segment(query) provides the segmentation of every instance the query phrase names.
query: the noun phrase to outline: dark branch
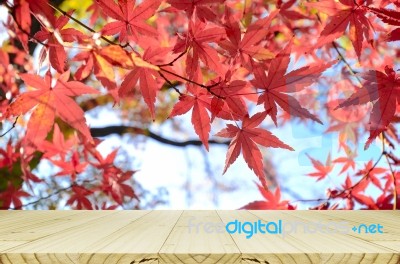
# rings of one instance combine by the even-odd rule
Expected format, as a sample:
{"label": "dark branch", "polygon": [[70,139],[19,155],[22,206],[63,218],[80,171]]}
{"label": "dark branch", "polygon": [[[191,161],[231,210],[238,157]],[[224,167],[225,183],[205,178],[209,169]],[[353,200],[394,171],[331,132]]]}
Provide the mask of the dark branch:
{"label": "dark branch", "polygon": [[[109,127],[91,128],[90,130],[92,137],[103,137],[107,136],[111,134],[115,134],[122,135],[128,133],[144,135],[149,137],[161,143],[179,147],[194,146],[200,146],[204,144],[199,140],[176,141],[165,138],[152,132],[147,129],[140,128],[127,126],[107,126]],[[209,140],[209,144],[214,144],[229,145],[230,141],[223,141]]]}
{"label": "dark branch", "polygon": [[[89,27],[82,22],[72,16],[67,12],[64,11],[58,7],[51,4],[52,3],[47,3],[51,8],[59,12],[63,15],[67,17],[75,22],[87,30],[93,33],[95,33],[97,32],[93,29]],[[124,48],[128,46],[128,44],[126,45],[121,45],[118,43],[116,43],[107,38],[103,36],[99,37],[111,45],[118,45]]]}
{"label": "dark branch", "polygon": [[19,116],[17,116],[11,128],[7,130],[7,131],[0,135],[0,137],[4,137],[6,135],[13,129],[14,129],[18,120]]}

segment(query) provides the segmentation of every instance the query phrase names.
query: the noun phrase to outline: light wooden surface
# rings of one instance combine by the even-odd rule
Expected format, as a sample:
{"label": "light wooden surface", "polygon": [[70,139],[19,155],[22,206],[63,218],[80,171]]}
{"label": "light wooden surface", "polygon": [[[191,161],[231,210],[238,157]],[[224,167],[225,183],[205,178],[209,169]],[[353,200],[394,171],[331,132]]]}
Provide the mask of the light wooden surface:
{"label": "light wooden surface", "polygon": [[[400,263],[400,213],[396,211],[192,211],[163,211],[0,211],[0,264],[15,263],[19,264],[28,263],[125,263],[129,264],[166,263],[258,263],[269,264],[280,263],[284,264],[297,263],[301,264],[314,263]],[[265,223],[282,221],[287,228],[297,222],[298,231],[284,234],[255,234],[250,238],[246,238],[246,234],[233,233],[229,234],[225,229],[226,224],[235,220],[242,222],[260,222]],[[350,231],[345,234],[335,231],[335,227],[327,225],[325,232],[304,233],[304,225],[319,223],[325,224],[342,222],[351,227],[366,224],[379,224],[383,226],[383,233],[367,233]]]}

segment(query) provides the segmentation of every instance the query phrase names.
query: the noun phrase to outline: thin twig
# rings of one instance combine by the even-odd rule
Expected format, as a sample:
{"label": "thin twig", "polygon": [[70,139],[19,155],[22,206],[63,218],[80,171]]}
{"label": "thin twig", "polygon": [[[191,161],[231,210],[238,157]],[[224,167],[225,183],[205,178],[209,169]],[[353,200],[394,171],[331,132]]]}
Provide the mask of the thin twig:
{"label": "thin twig", "polygon": [[347,191],[351,191],[350,192],[355,188],[365,179],[369,176],[369,175],[375,168],[378,164],[384,155],[383,151],[377,160],[373,165],[361,179],[355,184],[349,188],[347,189],[345,189],[339,193],[333,196],[332,198],[336,198],[343,194]]}
{"label": "thin twig", "polygon": [[174,85],[171,81],[166,78],[164,74],[160,71],[158,71],[159,75],[175,90],[179,95],[183,95],[182,94],[176,86],[177,85]]}
{"label": "thin twig", "polygon": [[[50,2],[46,3],[52,8],[65,16],[69,18],[87,30],[93,33],[97,33],[96,31],[83,23],[69,14],[63,10],[55,6],[53,6]],[[116,43],[107,38],[103,36],[99,37],[111,45],[117,45],[122,47],[123,48],[127,47],[130,44],[121,45],[120,43]]]}
{"label": "thin twig", "polygon": [[291,203],[302,202],[319,202],[324,201],[328,201],[332,198],[319,198],[317,199],[300,199],[292,201]]}
{"label": "thin twig", "polygon": [[385,135],[383,131],[381,135],[382,139],[382,143],[383,153],[388,164],[393,182],[394,188],[393,193],[394,199],[393,206],[393,210],[396,210],[397,208],[397,185],[395,175],[395,173],[391,165],[388,155],[389,154],[386,150],[385,147]]}
{"label": "thin twig", "polygon": [[18,22],[14,15],[12,11],[14,7],[12,6],[7,2],[5,2],[5,5],[8,10],[8,12],[13,19],[14,23],[17,25],[18,29],[36,42],[46,47],[49,45],[41,41],[36,38],[29,32],[28,32],[24,29],[22,27]]}
{"label": "thin twig", "polygon": [[171,61],[171,62],[163,64],[157,65],[158,67],[173,66],[174,63],[184,55],[187,53],[187,50],[186,50],[183,52],[178,56]]}
{"label": "thin twig", "polygon": [[[61,193],[62,192],[70,190],[72,187],[77,186],[78,186],[78,183],[74,182],[69,186],[64,188],[59,189],[56,191],[46,196],[40,197],[40,198],[36,200],[22,205],[17,207],[12,208],[12,210],[17,210],[30,205],[36,204],[43,200],[46,200],[52,197]],[[90,180],[83,180],[80,184],[86,183],[90,183],[94,181],[96,179],[92,179]]]}
{"label": "thin twig", "polygon": [[212,88],[220,84],[221,83],[216,83],[212,85],[208,86],[197,82],[183,76],[177,74],[171,71],[167,70],[163,68],[160,68],[160,71],[163,71],[176,77],[186,81],[190,83],[194,84],[205,89],[213,95],[221,99],[225,99],[225,98],[218,95],[214,93],[211,89]]}
{"label": "thin twig", "polygon": [[0,136],[1,137],[3,137],[7,134],[13,129],[15,128],[17,121],[19,117],[20,116],[17,116],[11,128],[9,129],[1,135]]}

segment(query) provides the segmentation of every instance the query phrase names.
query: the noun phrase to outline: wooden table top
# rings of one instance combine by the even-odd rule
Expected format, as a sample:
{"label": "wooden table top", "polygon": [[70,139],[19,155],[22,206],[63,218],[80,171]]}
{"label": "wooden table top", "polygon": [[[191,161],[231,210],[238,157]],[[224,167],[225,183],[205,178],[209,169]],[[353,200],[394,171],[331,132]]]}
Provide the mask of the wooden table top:
{"label": "wooden table top", "polygon": [[153,211],[0,211],[0,264],[15,263],[125,263],[129,264],[140,263],[255,263],[273,264],[308,263],[400,263],[400,211],[229,211],[155,210]]}

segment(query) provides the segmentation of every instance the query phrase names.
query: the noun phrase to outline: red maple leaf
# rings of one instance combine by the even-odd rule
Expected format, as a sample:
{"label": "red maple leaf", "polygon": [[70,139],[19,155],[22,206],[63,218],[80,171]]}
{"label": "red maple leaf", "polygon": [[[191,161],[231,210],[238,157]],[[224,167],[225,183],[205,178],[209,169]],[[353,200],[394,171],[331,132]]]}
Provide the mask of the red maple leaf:
{"label": "red maple leaf", "polygon": [[104,170],[105,172],[111,168],[115,167],[114,166],[114,161],[118,152],[118,149],[116,149],[109,154],[108,154],[106,158],[104,159],[100,152],[98,152],[96,148],[91,148],[89,149],[88,149],[97,161],[98,163],[91,162],[92,165],[101,170]]}
{"label": "red maple leaf", "polygon": [[0,209],[9,209],[12,203],[15,209],[21,209],[22,205],[22,203],[21,198],[25,197],[29,197],[32,196],[28,193],[22,190],[22,189],[23,188],[14,186],[10,181],[7,188],[5,191],[0,192]]}
{"label": "red maple leaf", "polygon": [[[380,210],[393,210],[393,195],[392,193],[386,194],[388,193],[384,192],[378,197],[377,198],[375,204],[379,209]],[[400,206],[398,205],[396,209],[400,209]],[[368,208],[371,209],[373,209],[373,207]],[[397,205],[398,203],[397,201]]]}
{"label": "red maple leaf", "polygon": [[145,51],[141,60],[144,64],[149,64],[142,67],[138,64],[139,67],[135,67],[125,76],[123,81],[118,92],[120,97],[126,97],[132,95],[135,87],[139,80],[140,85],[139,86],[143,97],[145,102],[148,106],[153,120],[155,119],[155,106],[156,96],[162,84],[157,82],[157,81],[160,76],[158,72],[159,68],[153,65],[161,64],[166,54],[171,50],[168,48],[157,47],[159,48],[148,47]]}
{"label": "red maple leaf", "polygon": [[258,20],[247,28],[246,32],[242,39],[239,22],[231,16],[229,9],[227,9],[226,18],[227,16],[227,21],[225,25],[227,39],[219,42],[218,43],[221,47],[227,51],[235,63],[240,62],[244,66],[252,69],[251,59],[263,60],[274,58],[274,54],[270,51],[261,45],[257,45],[264,39],[268,32],[272,21],[278,13],[278,10],[271,12],[268,17]]}
{"label": "red maple leaf", "polygon": [[372,35],[372,25],[366,16],[368,9],[368,5],[372,4],[372,0],[341,0],[337,2],[329,0],[322,0],[317,2],[307,3],[305,5],[315,8],[319,11],[329,15],[329,21],[321,33],[317,43],[315,47],[320,47],[333,41],[343,35],[349,26],[349,37],[359,59],[361,55],[362,45],[363,39],[369,40]]}
{"label": "red maple leaf", "polygon": [[105,25],[101,31],[105,35],[114,35],[119,34],[119,40],[122,42],[127,41],[131,35],[136,41],[139,37],[137,33],[149,36],[157,36],[157,30],[145,22],[145,21],[154,15],[161,2],[160,0],[147,0],[143,1],[137,6],[135,6],[135,0],[126,0],[118,1],[118,4],[113,1],[105,0],[96,0],[106,15],[116,20]]}
{"label": "red maple leaf", "polygon": [[387,39],[389,41],[396,41],[400,40],[400,28],[396,28],[398,29],[395,29],[388,34]]}
{"label": "red maple leaf", "polygon": [[363,179],[359,182],[355,184],[353,184],[349,176],[347,176],[345,182],[346,183],[342,185],[345,190],[345,191],[341,193],[340,197],[345,198],[347,199],[348,209],[353,209],[354,207],[354,200],[360,203],[360,204],[364,204],[374,208],[374,209],[378,209],[371,197],[364,194],[363,193],[367,187],[370,181]]}
{"label": "red maple leaf", "polygon": [[92,71],[96,77],[102,84],[105,87],[110,90],[116,89],[117,87],[115,80],[115,74],[112,66],[130,67],[134,66],[132,58],[130,58],[127,52],[117,45],[112,45],[105,47],[100,47],[94,44],[94,48],[88,51],[84,51],[76,55],[72,60],[77,61],[84,61],[84,64],[79,67],[76,72],[74,76],[78,81],[82,81],[90,75]]}
{"label": "red maple leaf", "polygon": [[28,2],[24,0],[16,0],[18,1],[14,1],[14,13],[16,21],[16,23],[20,26],[16,26],[16,31],[18,38],[19,38],[24,49],[27,51],[29,50],[28,45],[28,39],[29,35],[26,33],[29,33],[31,28],[31,24],[30,7]]}
{"label": "red maple leaf", "polygon": [[246,205],[239,209],[254,210],[278,210],[295,209],[292,205],[291,206],[287,200],[285,200],[281,201],[281,194],[280,189],[281,188],[277,187],[274,193],[268,190],[267,190],[260,185],[256,183],[257,186],[260,193],[261,193],[265,200],[254,201]]}
{"label": "red maple leaf", "polygon": [[290,0],[286,2],[281,1],[283,0],[278,0],[277,3],[277,8],[279,9],[279,13],[282,17],[283,18],[283,22],[289,27],[287,28],[294,28],[291,24],[297,20],[304,19],[310,19],[307,16],[297,11],[298,8],[296,8],[290,9],[299,1],[294,0]]}
{"label": "red maple leaf", "polygon": [[298,101],[292,96],[287,94],[301,91],[306,87],[311,85],[321,74],[324,71],[332,65],[332,63],[322,64],[324,63],[316,63],[297,69],[285,74],[290,61],[291,41],[276,57],[271,63],[268,72],[268,77],[265,73],[264,68],[260,66],[254,67],[255,73],[254,71],[255,78],[251,82],[255,87],[263,90],[258,99],[258,104],[264,104],[265,110],[268,112],[276,126],[277,124],[277,104],[286,112],[294,116],[311,119],[322,124],[319,118],[312,114],[306,109],[302,107]]}
{"label": "red maple leaf", "polygon": [[122,204],[124,196],[127,196],[131,198],[139,199],[134,192],[132,186],[123,182],[125,182],[130,179],[131,179],[135,171],[130,171],[124,172],[113,164],[117,155],[118,149],[116,149],[109,154],[105,158],[92,146],[85,150],[93,155],[97,162],[90,162],[90,164],[103,172],[102,174],[103,176],[102,183],[99,187],[102,191],[113,198],[118,204]]}
{"label": "red maple leaf", "polygon": [[102,202],[101,205],[97,205],[97,203],[94,208],[96,209],[94,210],[115,210],[117,209],[119,205],[117,204],[108,205],[108,203],[106,202]]}
{"label": "red maple leaf", "polygon": [[28,123],[25,140],[36,146],[43,141],[53,126],[55,117],[59,117],[68,124],[83,134],[87,140],[92,141],[92,137],[86,124],[83,110],[79,106],[71,97],[89,93],[98,94],[98,91],[77,81],[68,81],[69,77],[68,71],[61,75],[53,87],[49,71],[44,78],[38,75],[26,74],[20,74],[20,76],[27,86],[35,88],[35,90],[22,93],[9,107],[7,111],[7,116],[18,116],[25,113],[34,108],[33,112]]}
{"label": "red maple leaf", "polygon": [[220,82],[216,85],[210,88],[210,92],[213,95],[211,103],[211,110],[212,116],[211,121],[217,116],[227,120],[236,119],[240,119],[247,114],[247,106],[241,94],[247,84],[247,82],[240,80],[234,80],[232,81],[226,80]]}
{"label": "red maple leaf", "polygon": [[295,150],[278,139],[278,138],[268,131],[257,127],[265,118],[267,114],[265,111],[254,115],[251,118],[247,115],[244,117],[241,128],[228,123],[227,127],[215,135],[226,138],[233,138],[229,146],[226,158],[224,174],[232,163],[233,164],[242,151],[243,156],[250,169],[252,169],[258,177],[264,187],[267,188],[266,180],[265,178],[263,160],[262,155],[257,145],[258,144],[266,147],[281,148],[292,150]]}
{"label": "red maple leaf", "polygon": [[188,91],[192,94],[184,94],[179,97],[179,102],[175,104],[173,109],[169,117],[172,117],[184,114],[193,108],[192,113],[191,121],[195,131],[208,151],[208,143],[209,133],[211,128],[210,119],[207,109],[210,110],[211,104],[211,96],[206,89],[190,84],[187,85]]}
{"label": "red maple leaf", "polygon": [[93,208],[91,203],[87,197],[88,196],[94,193],[93,192],[93,191],[87,189],[82,186],[76,185],[75,184],[72,188],[73,194],[71,194],[71,196],[67,201],[67,205],[71,205],[71,206],[75,203],[76,203],[76,207],[78,210],[85,209],[92,210]]}
{"label": "red maple leaf", "polygon": [[63,159],[64,160],[52,160],[52,163],[62,169],[63,170],[59,172],[54,176],[63,176],[67,175],[71,177],[72,181],[75,181],[78,174],[83,172],[89,163],[85,162],[81,162],[79,156],[78,152],[74,151],[72,155],[71,160],[67,161]]}
{"label": "red maple leaf", "polygon": [[[72,28],[62,29],[68,22],[69,18],[66,16],[60,16],[56,21],[53,29],[50,30],[46,27],[42,27],[34,36],[34,38],[42,42],[48,41],[47,42],[49,53],[49,59],[52,67],[60,73],[64,72],[67,66],[66,62],[67,58],[65,50],[62,42],[73,42],[78,40],[81,41],[87,37],[81,32],[77,30]],[[72,12],[68,13],[72,15]]]}
{"label": "red maple leaf", "polygon": [[195,75],[199,68],[199,62],[200,60],[212,70],[218,73],[222,72],[221,71],[221,63],[220,63],[217,51],[208,44],[211,42],[216,42],[222,40],[225,36],[225,30],[220,27],[211,27],[207,26],[207,24],[197,20],[194,22],[190,20],[188,32],[183,34],[177,42],[175,46],[173,51],[176,53],[181,53],[187,51],[191,48],[191,53],[188,53],[186,61],[186,71],[190,78]]}
{"label": "red maple leaf", "polygon": [[53,25],[57,22],[55,22],[56,18],[54,15],[54,11],[49,5],[47,0],[24,0],[27,1],[29,3],[29,7],[30,9],[33,13],[41,16],[41,20],[45,20],[52,25]]}
{"label": "red maple leaf", "polygon": [[11,138],[8,142],[6,147],[0,149],[0,168],[7,167],[10,169],[11,169],[14,163],[15,163],[20,159],[21,155],[19,151],[15,151],[17,148],[12,145],[12,143]]}
{"label": "red maple leaf", "polygon": [[365,80],[362,88],[359,89],[346,100],[340,104],[336,109],[353,105],[365,104],[369,102],[373,102],[373,108],[370,117],[370,135],[365,145],[366,150],[372,142],[381,132],[385,131],[390,123],[395,119],[396,109],[400,103],[400,76],[397,76],[393,68],[386,66],[384,72],[373,70],[367,72],[360,76]]}
{"label": "red maple leaf", "polygon": [[120,172],[107,175],[104,176],[101,189],[107,194],[110,194],[115,201],[119,204],[123,204],[123,199],[125,196],[139,200],[139,199],[134,192],[132,187],[131,184],[123,183],[131,179],[133,175],[136,172],[132,171],[127,171],[129,172]]}
{"label": "red maple leaf", "polygon": [[52,142],[47,141],[43,141],[42,143],[38,145],[38,149],[44,153],[43,158],[49,158],[58,155],[60,155],[61,159],[64,160],[65,156],[68,152],[77,142],[75,135],[70,138],[71,139],[65,140],[65,139],[64,135],[57,124],[55,124],[54,127]]}
{"label": "red maple leaf", "polygon": [[332,170],[334,166],[333,165],[331,161],[331,155],[329,154],[325,163],[325,165],[323,164],[319,161],[314,159],[310,156],[307,153],[308,158],[311,160],[313,167],[318,171],[306,175],[313,177],[317,177],[317,181],[319,181],[325,178]]}
{"label": "red maple leaf", "polygon": [[394,10],[382,8],[369,7],[368,10],[372,12],[373,13],[385,23],[390,24],[388,25],[400,26],[400,12]]}
{"label": "red maple leaf", "polygon": [[88,7],[86,11],[88,12],[92,11],[89,22],[91,26],[95,25],[98,20],[102,18],[104,19],[106,17],[104,13],[101,8],[97,2],[98,1],[93,1],[91,5]]}
{"label": "red maple leaf", "polygon": [[354,169],[356,164],[355,163],[354,158],[356,157],[349,156],[351,157],[345,156],[347,157],[340,157],[332,161],[335,163],[344,163],[344,165],[339,173],[340,174],[346,171],[351,167],[353,169]]}
{"label": "red maple leaf", "polygon": [[380,174],[387,172],[387,169],[380,167],[374,167],[373,162],[372,160],[365,164],[365,165],[364,169],[361,170],[356,173],[357,176],[366,176],[366,180],[368,180],[370,181],[376,186],[380,189],[383,190],[382,186],[381,185],[381,181],[378,176]]}
{"label": "red maple leaf", "polygon": [[[9,67],[10,63],[10,58],[8,53],[3,50],[0,50],[0,77],[1,75],[0,82],[0,93],[3,98],[7,92],[15,93],[18,89],[16,84],[14,83],[15,75],[17,74],[13,68]],[[0,112],[2,112],[5,102],[0,103]],[[0,120],[2,120],[1,118],[0,116]]]}
{"label": "red maple leaf", "polygon": [[[400,26],[400,12],[394,10],[382,8],[379,8],[369,7],[369,10],[382,20],[384,22],[390,25],[399,26]],[[395,41],[400,40],[400,28],[397,28],[388,33],[387,38],[386,36],[387,41]],[[395,2],[395,4],[397,3],[398,7],[400,4],[397,2]]]}
{"label": "red maple leaf", "polygon": [[[21,140],[14,146],[11,139],[10,139],[5,147],[0,148],[0,170],[6,171],[6,175],[11,174],[17,173],[25,182],[28,188],[33,191],[32,187],[31,182],[37,183],[43,181],[36,176],[36,175],[31,172],[31,168],[29,164],[35,156],[23,155],[20,154],[24,154],[21,147]],[[7,181],[7,176],[3,182]]]}
{"label": "red maple leaf", "polygon": [[227,0],[168,0],[167,2],[173,7],[179,10],[184,10],[187,14],[189,18],[194,14],[196,14],[196,17],[204,22],[207,20],[212,21],[213,21],[217,18],[215,13],[214,13],[210,7],[211,4],[223,3]]}

